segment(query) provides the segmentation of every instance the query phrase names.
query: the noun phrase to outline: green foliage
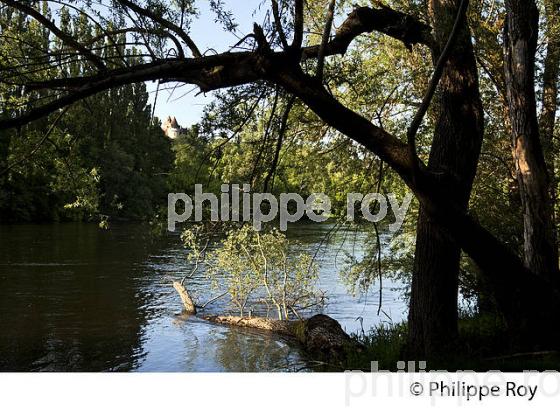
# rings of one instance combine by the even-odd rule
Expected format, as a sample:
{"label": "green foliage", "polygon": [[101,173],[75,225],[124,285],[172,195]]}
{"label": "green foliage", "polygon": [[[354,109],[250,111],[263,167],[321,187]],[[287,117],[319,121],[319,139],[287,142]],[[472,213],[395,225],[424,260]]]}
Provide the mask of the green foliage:
{"label": "green foliage", "polygon": [[360,351],[353,350],[348,352],[346,368],[367,371],[376,370],[371,367],[373,362],[377,362],[378,370],[393,371],[397,371],[397,363],[403,359],[407,335],[407,328],[406,324],[382,324],[361,335],[354,335],[355,340],[360,343],[364,348]]}
{"label": "green foliage", "polygon": [[249,224],[239,228],[235,227],[225,233],[225,237],[216,248],[205,255],[209,239],[200,225],[183,232],[182,237],[185,245],[190,251],[188,258],[193,263],[197,264],[204,258],[207,276],[212,282],[215,288],[225,287],[232,303],[238,310],[240,315],[244,316],[246,312],[254,310],[259,304],[266,306],[267,315],[271,308],[276,314],[278,319],[289,319],[295,316],[300,317],[302,312],[314,307],[320,307],[323,301],[323,296],[315,287],[318,276],[318,268],[309,254],[290,255],[289,249],[291,245],[285,235],[274,229],[264,233],[254,230]]}
{"label": "green foliage", "polygon": [[[454,341],[452,346],[447,346],[448,353],[433,357],[426,363],[426,371],[444,369],[448,371],[466,370],[477,371],[488,371],[498,369],[505,371],[523,371],[529,369],[539,371],[560,369],[560,356],[553,352],[527,356],[519,355],[519,347],[512,343],[513,339],[508,331],[501,317],[493,314],[470,314],[459,318],[459,338]],[[372,362],[377,362],[378,370],[398,371],[397,362],[407,360],[407,323],[400,324],[382,324],[363,334],[353,336],[363,347],[362,351],[349,350],[345,369],[355,369],[365,371],[372,371]]]}
{"label": "green foliage", "polygon": [[[152,120],[147,91],[144,83],[117,88],[87,99],[50,118],[37,121],[17,131],[5,131],[0,136],[0,221],[33,221],[109,219],[145,219],[154,215],[165,202],[167,174],[172,164],[171,145],[156,122]],[[62,69],[68,75],[88,74],[89,68],[78,60],[63,68],[58,67],[56,60],[38,59],[34,64],[45,69],[28,73],[23,62],[47,49],[55,55],[67,47],[58,39],[51,40],[50,33],[32,20],[3,9],[0,13],[0,23],[4,39],[0,47],[0,69],[9,80],[31,75],[38,81],[47,79]],[[22,87],[2,85],[0,92],[0,115],[11,116],[22,110],[35,92],[25,92]],[[62,30],[73,35],[78,40],[86,42],[96,36],[96,30],[82,14],[71,16],[67,8],[61,8],[60,13],[60,25]],[[122,48],[108,52],[123,55],[131,62],[139,59],[135,50]],[[124,64],[115,59],[115,65]]]}

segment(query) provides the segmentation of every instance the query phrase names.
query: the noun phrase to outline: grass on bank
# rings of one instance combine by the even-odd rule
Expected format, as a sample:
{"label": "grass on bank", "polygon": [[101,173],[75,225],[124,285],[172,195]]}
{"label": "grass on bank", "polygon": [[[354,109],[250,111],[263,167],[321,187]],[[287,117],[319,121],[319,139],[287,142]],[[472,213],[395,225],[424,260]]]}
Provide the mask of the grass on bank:
{"label": "grass on bank", "polygon": [[[426,370],[441,370],[454,371],[463,370],[482,371],[498,370],[506,372],[520,372],[526,370],[542,371],[549,370],[560,371],[560,352],[544,351],[521,349],[513,344],[513,339],[507,331],[503,321],[493,315],[478,315],[461,318],[459,322],[459,337],[443,348],[448,354],[439,354],[434,358],[426,362]],[[365,346],[362,352],[349,351],[345,368],[366,371],[371,371],[373,361],[377,361],[379,370],[398,371],[397,365],[398,361],[415,360],[406,354],[407,328],[406,322],[399,324],[384,324],[372,329],[364,335],[353,335],[357,340]]]}

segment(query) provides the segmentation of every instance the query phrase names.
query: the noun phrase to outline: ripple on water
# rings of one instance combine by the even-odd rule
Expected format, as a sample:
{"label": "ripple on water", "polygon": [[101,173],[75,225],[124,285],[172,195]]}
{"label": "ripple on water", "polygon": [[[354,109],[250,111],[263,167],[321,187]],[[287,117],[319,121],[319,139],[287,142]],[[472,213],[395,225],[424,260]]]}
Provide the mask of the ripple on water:
{"label": "ripple on water", "polygon": [[[299,371],[307,368],[305,358],[298,349],[279,337],[251,329],[237,329],[211,324],[195,317],[186,319],[175,315],[181,308],[180,301],[169,284],[192,270],[186,263],[186,251],[181,245],[178,234],[155,240],[140,225],[114,225],[108,232],[87,224],[1,226],[0,230],[0,370],[74,371]],[[357,332],[361,329],[360,316],[365,329],[383,321],[402,321],[406,312],[404,302],[400,299],[399,284],[385,281],[383,300],[385,315],[377,316],[378,290],[374,287],[367,297],[355,298],[348,294],[338,275],[343,258],[341,251],[361,252],[360,234],[341,232],[316,255],[320,266],[319,287],[327,291],[330,300],[324,311],[338,320],[348,332]],[[288,236],[302,241],[301,250],[316,252],[331,227],[312,224],[292,226]],[[205,276],[201,273],[189,281],[189,290],[205,301],[212,295]],[[223,312],[228,307],[221,301],[211,307],[209,313]]]}

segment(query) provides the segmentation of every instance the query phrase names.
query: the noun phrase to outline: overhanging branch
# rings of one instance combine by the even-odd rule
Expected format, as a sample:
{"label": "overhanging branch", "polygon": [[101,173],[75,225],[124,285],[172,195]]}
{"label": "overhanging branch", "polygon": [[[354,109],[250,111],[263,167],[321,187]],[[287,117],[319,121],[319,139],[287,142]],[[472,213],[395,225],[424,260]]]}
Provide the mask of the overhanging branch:
{"label": "overhanging branch", "polygon": [[[371,33],[375,31],[389,36],[402,42],[408,48],[415,44],[420,44],[425,45],[431,48],[435,45],[431,27],[412,16],[384,6],[378,9],[367,7],[359,7],[353,10],[347,17],[343,24],[339,27],[333,40],[329,42],[325,48],[325,55],[344,54],[355,38],[364,33]],[[311,55],[317,55],[319,46],[305,48],[303,53],[304,57]]]}

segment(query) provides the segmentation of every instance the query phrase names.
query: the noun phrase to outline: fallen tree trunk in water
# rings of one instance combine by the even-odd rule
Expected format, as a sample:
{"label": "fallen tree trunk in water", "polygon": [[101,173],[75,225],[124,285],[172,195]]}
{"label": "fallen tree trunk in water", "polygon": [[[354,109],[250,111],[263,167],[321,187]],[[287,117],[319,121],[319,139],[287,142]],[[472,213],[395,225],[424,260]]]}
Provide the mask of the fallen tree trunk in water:
{"label": "fallen tree trunk in water", "polygon": [[[214,323],[270,331],[280,335],[294,339],[302,345],[310,354],[324,358],[328,361],[341,360],[345,357],[348,350],[360,351],[363,346],[348,335],[337,321],[327,315],[319,314],[306,319],[293,321],[287,320],[278,320],[260,317],[218,316],[205,316],[204,319]],[[183,313],[193,315],[197,313],[197,308],[185,287],[180,282],[173,282],[173,286],[180,296],[184,309]]]}
{"label": "fallen tree trunk in water", "polygon": [[235,316],[205,316],[204,319],[214,323],[271,331],[278,334],[292,338],[298,341],[309,353],[329,359],[339,360],[343,358],[349,349],[355,350],[361,350],[363,346],[347,334],[336,320],[324,314],[318,314],[307,319],[294,321],[281,320],[277,320],[259,317],[251,318],[247,318]]}
{"label": "fallen tree trunk in water", "polygon": [[294,326],[296,322],[277,320],[259,317],[252,317],[248,318],[237,316],[203,316],[204,319],[215,323],[233,326],[252,328],[269,331],[288,336],[292,336],[294,333]]}
{"label": "fallen tree trunk in water", "polygon": [[174,281],[173,286],[178,293],[180,297],[183,304],[184,309],[184,313],[189,314],[196,314],[197,310],[195,305],[193,301],[185,287],[181,283]]}

